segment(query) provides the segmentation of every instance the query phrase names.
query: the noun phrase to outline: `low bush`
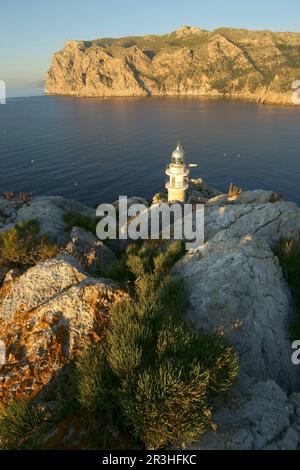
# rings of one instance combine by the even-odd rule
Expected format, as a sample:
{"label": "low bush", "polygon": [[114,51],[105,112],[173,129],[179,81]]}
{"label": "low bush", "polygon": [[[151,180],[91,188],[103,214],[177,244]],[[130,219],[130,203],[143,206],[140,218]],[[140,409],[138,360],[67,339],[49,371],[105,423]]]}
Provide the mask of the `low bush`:
{"label": "low bush", "polygon": [[43,261],[56,255],[59,251],[58,245],[53,244],[48,241],[46,237],[41,237],[39,234],[39,223],[35,220],[18,223],[12,228],[3,233],[0,234],[0,265],[4,265],[20,267],[24,266],[27,267],[33,265],[39,261]]}
{"label": "low bush", "polygon": [[274,252],[279,259],[285,277],[293,296],[293,307],[294,313],[291,325],[291,334],[293,339],[299,339],[300,335],[300,241],[286,238],[281,238],[274,247]]}

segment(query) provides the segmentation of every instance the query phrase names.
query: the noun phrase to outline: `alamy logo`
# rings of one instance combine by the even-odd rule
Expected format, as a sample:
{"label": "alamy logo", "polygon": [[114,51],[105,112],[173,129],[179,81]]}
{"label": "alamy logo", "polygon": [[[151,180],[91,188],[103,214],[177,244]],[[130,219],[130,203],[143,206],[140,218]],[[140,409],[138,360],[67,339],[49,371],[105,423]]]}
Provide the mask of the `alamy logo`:
{"label": "alamy logo", "polygon": [[0,80],[0,104],[6,104],[6,86],[5,82]]}
{"label": "alamy logo", "polygon": [[204,243],[204,204],[190,204],[170,203],[155,204],[148,208],[142,204],[134,204],[128,207],[128,200],[126,196],[120,196],[118,206],[118,212],[113,204],[103,204],[98,207],[96,214],[100,219],[97,225],[96,233],[100,240],[113,239],[128,240],[136,240],[140,239],[144,240],[153,239],[151,240],[165,239],[186,240],[186,250],[195,249]]}
{"label": "alamy logo", "polygon": [[295,340],[292,344],[292,349],[296,349],[295,350],[292,355],[292,363],[295,365],[299,365],[300,363],[300,340]]}
{"label": "alamy logo", "polygon": [[297,80],[292,83],[292,89],[295,90],[292,95],[292,100],[293,104],[299,105],[300,103],[300,80]]}

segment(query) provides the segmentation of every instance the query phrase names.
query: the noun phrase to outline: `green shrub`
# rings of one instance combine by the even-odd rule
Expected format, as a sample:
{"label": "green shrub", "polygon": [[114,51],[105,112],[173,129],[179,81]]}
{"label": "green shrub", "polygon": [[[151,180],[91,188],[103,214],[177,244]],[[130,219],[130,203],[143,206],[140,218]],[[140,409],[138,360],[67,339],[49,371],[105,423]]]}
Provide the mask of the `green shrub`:
{"label": "green shrub", "polygon": [[3,405],[0,411],[0,445],[2,449],[27,449],[35,447],[36,438],[41,425],[43,424],[46,418],[46,412],[33,403],[31,399],[26,399],[24,398],[12,401],[8,405]]}
{"label": "green shrub", "polygon": [[185,371],[170,363],[163,363],[145,370],[138,375],[132,375],[123,383],[121,406],[128,426],[132,429],[134,436],[144,442],[147,449],[156,449],[170,445],[193,441],[204,431],[208,424],[208,418],[206,397],[208,374],[197,367]]}
{"label": "green shrub", "polygon": [[135,278],[139,278],[143,276],[147,273],[156,272],[162,275],[168,272],[175,263],[182,257],[185,252],[184,245],[181,240],[168,243],[162,240],[150,240],[140,245],[130,245],[126,251],[127,259],[127,264],[129,271],[133,274]]}
{"label": "green shrub", "polygon": [[97,343],[92,345],[84,352],[76,363],[75,367],[76,383],[75,392],[76,390],[77,399],[82,408],[92,410],[100,410],[104,408],[110,408],[107,406],[111,396],[109,389],[111,376],[107,361],[105,348],[103,343]]}
{"label": "green shrub", "polygon": [[97,273],[98,276],[112,279],[121,282],[133,282],[137,279],[142,277],[147,273],[156,272],[162,275],[167,272],[175,263],[178,260],[182,257],[185,252],[184,245],[181,241],[178,241],[167,244],[161,241],[146,241],[148,242],[131,244],[127,247],[126,252],[118,259],[114,261],[104,268],[100,267]]}
{"label": "green shrub", "polygon": [[126,281],[127,279],[128,271],[126,261],[124,257],[120,257],[122,258],[112,261],[108,266],[104,267],[100,267],[100,268],[97,273],[97,276],[111,279],[120,282]]}
{"label": "green shrub", "polygon": [[180,240],[169,244],[165,252],[160,253],[154,257],[153,263],[155,272],[160,272],[161,274],[166,273],[170,270],[175,263],[184,255],[185,251],[184,243]]}
{"label": "green shrub", "polygon": [[48,259],[56,255],[59,251],[58,245],[52,244],[48,241],[46,237],[40,237],[39,232],[39,223],[35,220],[18,223],[12,228],[1,234],[0,235],[0,265],[9,265],[21,267],[23,266],[27,267],[33,265],[39,261]]}
{"label": "green shrub", "polygon": [[275,246],[274,251],[278,258],[281,264],[284,275],[292,293],[293,297],[293,307],[294,313],[291,325],[291,334],[294,340],[300,338],[300,241],[286,238],[281,238]]}
{"label": "green shrub", "polygon": [[64,220],[66,225],[66,229],[67,231],[71,231],[74,226],[79,227],[86,230],[92,232],[94,235],[96,232],[97,220],[87,216],[70,212],[64,215]]}

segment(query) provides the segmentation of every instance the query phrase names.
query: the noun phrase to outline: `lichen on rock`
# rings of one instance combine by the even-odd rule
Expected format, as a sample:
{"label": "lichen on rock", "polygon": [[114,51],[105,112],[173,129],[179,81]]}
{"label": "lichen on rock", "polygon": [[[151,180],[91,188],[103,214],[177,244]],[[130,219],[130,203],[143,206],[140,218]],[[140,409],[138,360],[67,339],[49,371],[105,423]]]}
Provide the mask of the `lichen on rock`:
{"label": "lichen on rock", "polygon": [[109,318],[110,305],[126,296],[118,284],[107,279],[97,279],[88,277],[78,263],[69,255],[62,254],[56,258],[39,264],[30,269],[16,280],[3,287],[5,292],[0,299],[0,311],[1,315],[0,336],[6,347],[6,363],[0,369],[0,399],[6,401],[13,397],[34,396],[41,392],[45,393],[50,384],[76,356],[83,349],[91,342],[100,341],[105,333],[105,327]]}

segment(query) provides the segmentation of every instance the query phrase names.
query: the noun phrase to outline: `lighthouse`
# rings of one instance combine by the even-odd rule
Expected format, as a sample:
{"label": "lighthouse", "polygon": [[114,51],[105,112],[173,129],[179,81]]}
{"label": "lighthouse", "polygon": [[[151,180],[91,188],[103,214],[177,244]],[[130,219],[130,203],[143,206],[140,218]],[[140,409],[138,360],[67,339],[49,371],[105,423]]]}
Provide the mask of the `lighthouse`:
{"label": "lighthouse", "polygon": [[173,151],[170,164],[167,166],[166,173],[167,177],[166,188],[168,191],[168,201],[176,201],[185,202],[186,196],[186,192],[188,188],[189,184],[189,170],[188,165],[185,164],[184,159],[185,154],[183,149],[179,142],[178,143],[177,148]]}

